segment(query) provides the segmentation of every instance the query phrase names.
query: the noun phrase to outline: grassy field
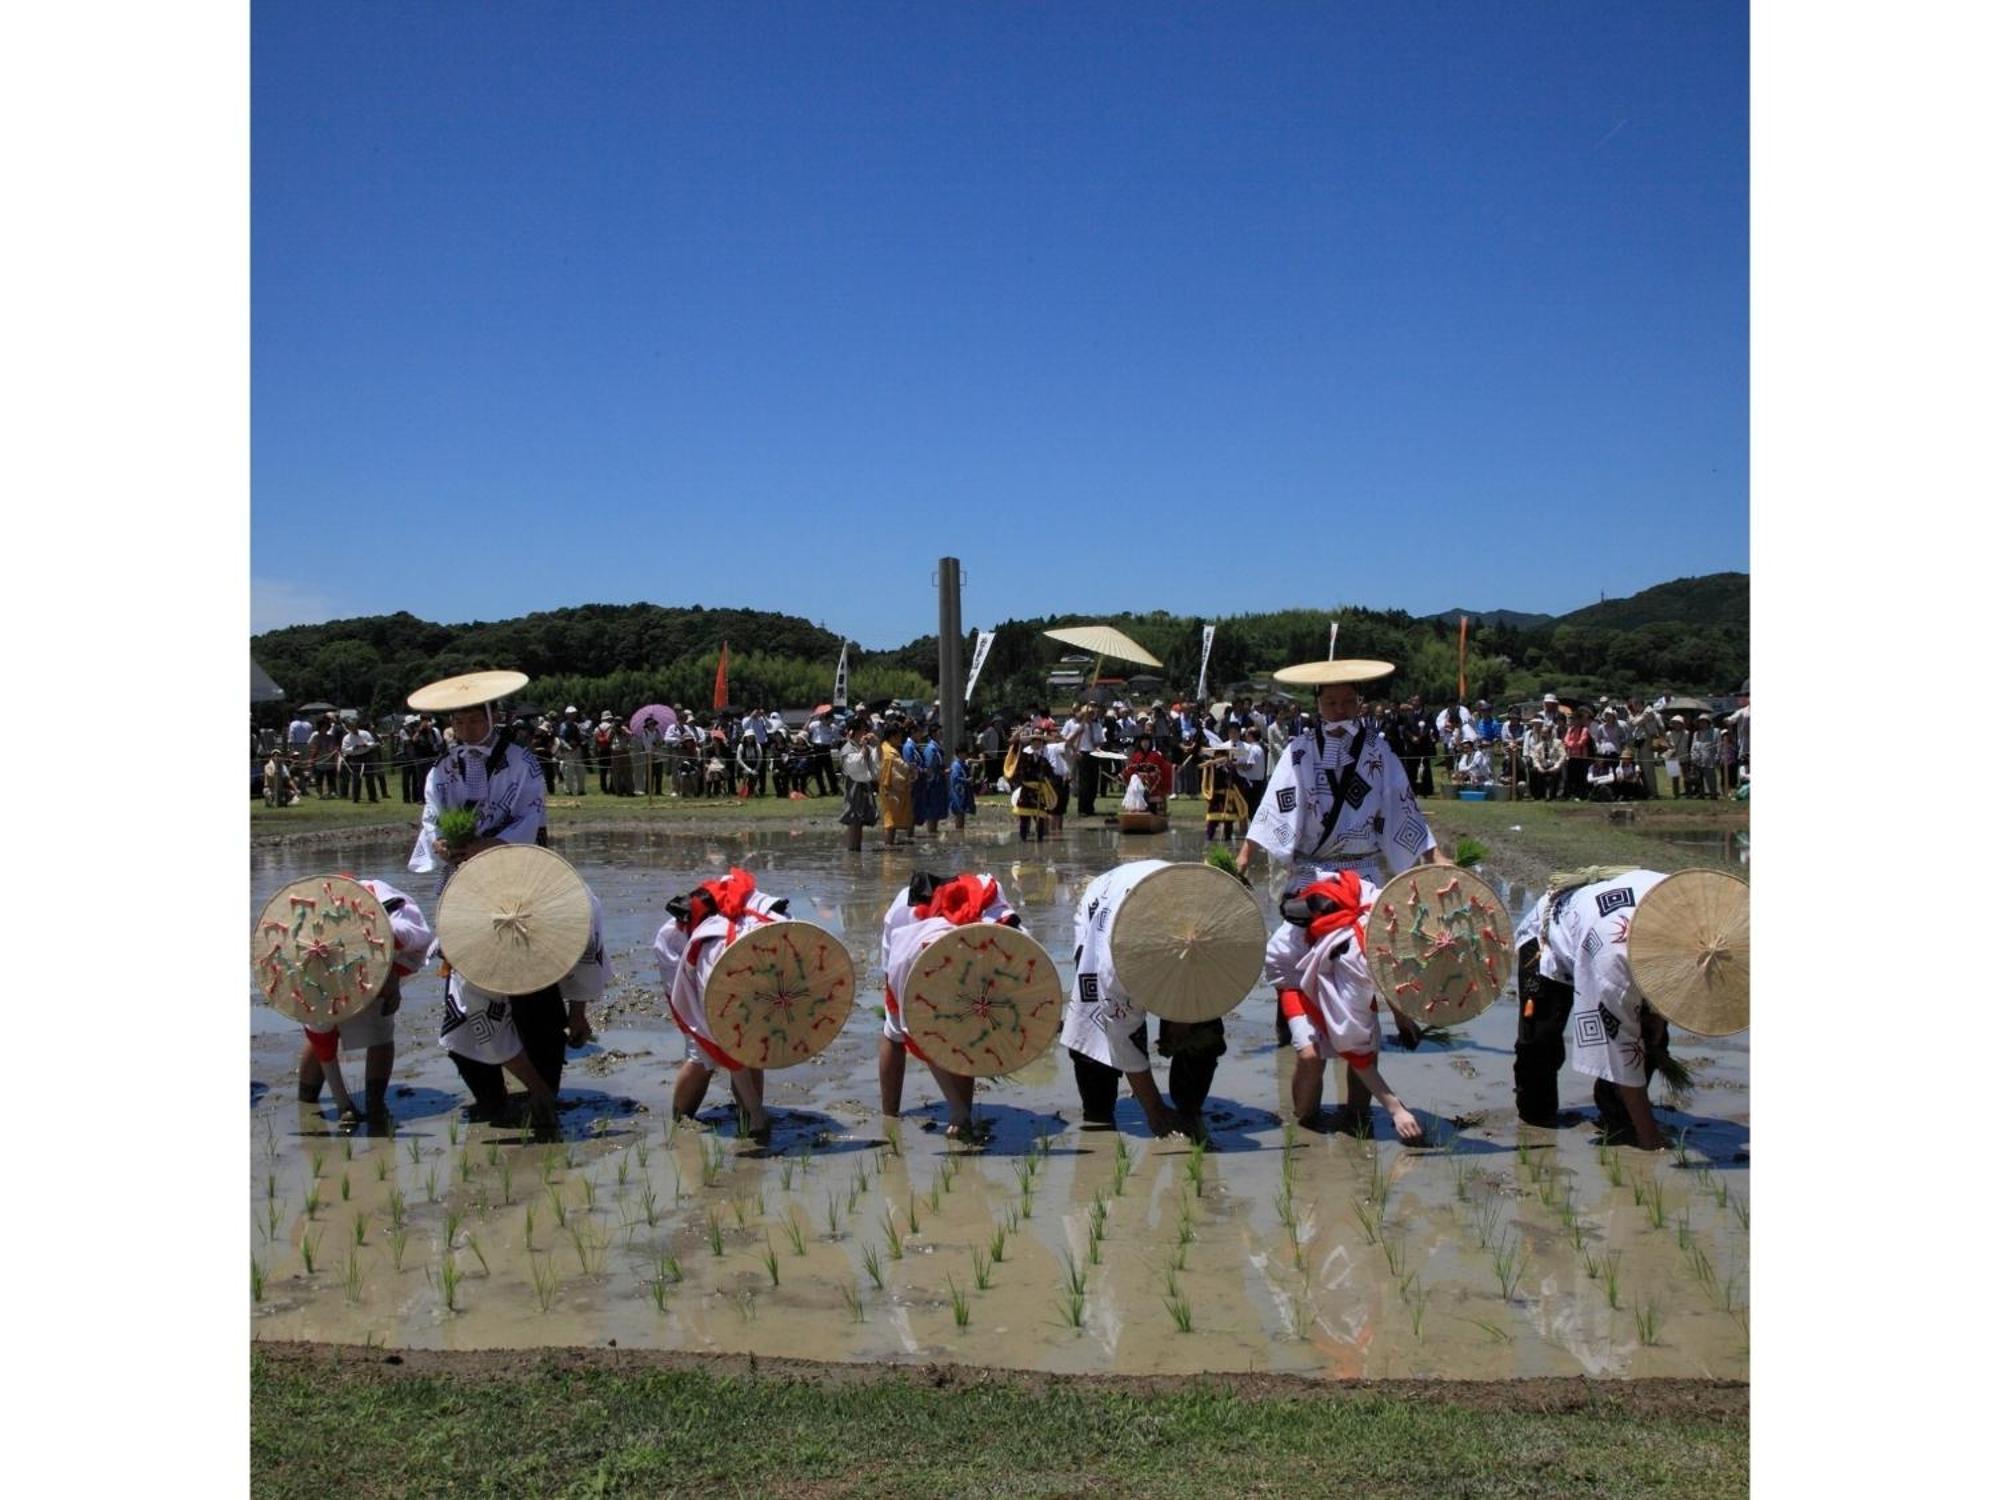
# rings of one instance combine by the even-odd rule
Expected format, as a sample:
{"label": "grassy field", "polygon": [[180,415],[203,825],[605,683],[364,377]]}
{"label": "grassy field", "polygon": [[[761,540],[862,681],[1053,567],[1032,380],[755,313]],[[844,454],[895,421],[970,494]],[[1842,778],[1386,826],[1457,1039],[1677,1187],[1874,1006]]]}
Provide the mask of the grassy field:
{"label": "grassy field", "polygon": [[568,1357],[408,1356],[421,1370],[387,1370],[379,1352],[292,1351],[279,1358],[252,1351],[252,1490],[260,1495],[747,1493],[774,1495],[1013,1496],[1091,1495],[1202,1496],[1350,1493],[1378,1497],[1742,1496],[1748,1489],[1748,1400],[1744,1388],[1573,1382],[1378,1390],[1253,1382],[1120,1382],[992,1377],[926,1370],[875,1378],[790,1378]]}
{"label": "grassy field", "polygon": [[1538,885],[1553,871],[1589,864],[1623,864],[1668,871],[1697,866],[1723,867],[1748,879],[1749,869],[1705,842],[1676,843],[1670,838],[1688,835],[1724,835],[1749,829],[1748,804],[1667,800],[1623,804],[1427,801],[1422,806],[1440,844],[1450,853],[1461,836],[1476,839],[1488,848],[1491,859],[1508,877]]}

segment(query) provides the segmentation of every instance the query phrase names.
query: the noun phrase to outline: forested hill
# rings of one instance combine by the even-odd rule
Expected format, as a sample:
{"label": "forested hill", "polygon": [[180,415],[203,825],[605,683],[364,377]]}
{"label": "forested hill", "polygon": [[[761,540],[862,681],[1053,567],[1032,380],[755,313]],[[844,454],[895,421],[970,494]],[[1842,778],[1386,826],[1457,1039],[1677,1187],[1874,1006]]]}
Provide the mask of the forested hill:
{"label": "forested hill", "polygon": [[[707,707],[723,640],[731,650],[730,697],[741,706],[806,707],[830,695],[840,636],[797,617],[759,611],[640,605],[590,605],[493,622],[440,626],[403,613],[282,629],[251,638],[252,654],[296,703],[317,698],[382,713],[397,709],[412,689],[434,678],[487,667],[515,667],[530,674],[526,696],[541,707],[630,710],[652,700]],[[1561,693],[1728,692],[1749,674],[1748,575],[1729,573],[1679,580],[1530,626],[1476,624],[1469,633],[1468,692],[1498,702],[1526,699],[1552,689]],[[1280,665],[1324,655],[1329,619],[1339,618],[1341,655],[1382,657],[1400,666],[1387,690],[1439,702],[1455,694],[1458,620],[1341,606],[1201,619],[1158,612],[1141,616],[1068,615],[1002,622],[977,688],[976,708],[1014,710],[1047,697],[1047,674],[1066,650],[1041,633],[1052,626],[1109,619],[1162,659],[1166,696],[1190,693],[1199,674],[1202,624],[1218,625],[1208,672],[1212,690],[1264,675]],[[856,701],[935,696],[936,639],[925,636],[891,652],[851,652],[851,695]],[[1129,670],[1107,661],[1106,674]]]}

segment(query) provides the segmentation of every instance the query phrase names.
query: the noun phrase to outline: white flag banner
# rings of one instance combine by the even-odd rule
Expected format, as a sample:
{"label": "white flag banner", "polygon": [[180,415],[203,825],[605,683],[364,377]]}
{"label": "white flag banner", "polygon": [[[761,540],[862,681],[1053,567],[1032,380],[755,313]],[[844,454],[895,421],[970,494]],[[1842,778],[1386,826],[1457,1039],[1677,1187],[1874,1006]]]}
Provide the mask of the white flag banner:
{"label": "white flag banner", "polygon": [[990,648],[995,638],[995,633],[990,631],[980,631],[977,635],[975,648],[969,670],[965,693],[965,700],[968,705],[971,701],[973,690]]}
{"label": "white flag banner", "polygon": [[1334,660],[1335,656],[1338,628],[1338,622],[1334,621],[1330,625],[1328,661]]}
{"label": "white flag banner", "polygon": [[843,708],[848,705],[848,644],[843,640],[840,658],[837,666],[833,691],[832,702],[835,707]]}
{"label": "white flag banner", "polygon": [[1197,705],[1207,705],[1206,679],[1211,650],[1216,630],[1215,625],[1204,625],[1203,630],[1203,637],[1201,661],[1196,695]]}

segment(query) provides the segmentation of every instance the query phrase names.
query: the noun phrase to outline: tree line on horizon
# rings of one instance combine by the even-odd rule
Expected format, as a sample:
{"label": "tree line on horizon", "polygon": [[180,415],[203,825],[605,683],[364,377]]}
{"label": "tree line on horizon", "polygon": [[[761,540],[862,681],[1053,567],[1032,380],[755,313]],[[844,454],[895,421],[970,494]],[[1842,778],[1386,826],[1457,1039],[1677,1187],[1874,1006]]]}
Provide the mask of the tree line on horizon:
{"label": "tree line on horizon", "polygon": [[[496,621],[443,626],[403,612],[280,629],[251,637],[252,655],[286,691],[287,701],[256,710],[260,723],[284,718],[291,704],[322,700],[380,716],[400,711],[411,690],[440,677],[500,666],[530,674],[523,698],[542,708],[627,712],[652,701],[709,709],[721,645],[730,645],[730,700],[741,707],[806,708],[830,698],[841,637],[799,617],[763,611],[637,604],[580,606]],[[1210,692],[1262,679],[1279,666],[1324,656],[1330,621],[1339,620],[1339,655],[1388,659],[1400,669],[1383,687],[1386,695],[1446,702],[1457,696],[1458,620],[1339,605],[1331,610],[1294,609],[1203,619],[1158,612],[1141,615],[1062,614],[1000,623],[976,687],[973,713],[1016,712],[1049,699],[1047,677],[1068,649],[1042,632],[1076,623],[1112,623],[1160,658],[1167,699],[1192,694],[1199,675],[1203,624],[1218,626],[1207,672]],[[1468,696],[1498,703],[1531,700],[1547,690],[1569,695],[1732,692],[1749,674],[1749,578],[1726,572],[1663,584],[1626,599],[1600,602],[1535,627],[1470,624],[1465,665]],[[885,652],[849,647],[850,702],[936,697],[937,638],[932,634]],[[977,631],[967,631],[963,649],[968,670]],[[1142,670],[1105,661],[1106,676]]]}

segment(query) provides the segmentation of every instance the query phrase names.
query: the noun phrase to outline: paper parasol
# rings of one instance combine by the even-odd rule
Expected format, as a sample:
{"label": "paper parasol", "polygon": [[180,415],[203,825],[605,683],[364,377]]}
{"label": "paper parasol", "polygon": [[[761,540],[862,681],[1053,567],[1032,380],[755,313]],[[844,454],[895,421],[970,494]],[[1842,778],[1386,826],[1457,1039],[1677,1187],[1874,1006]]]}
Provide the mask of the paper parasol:
{"label": "paper parasol", "polygon": [[1418,864],[1383,886],[1366,920],[1366,957],[1380,997],[1397,1011],[1419,1024],[1449,1028],[1469,1021],[1489,1007],[1506,987],[1512,962],[1511,927],[1504,903],[1486,883],[1466,868]]}
{"label": "paper parasol", "polygon": [[1318,685],[1345,683],[1362,683],[1388,677],[1395,672],[1394,664],[1376,659],[1350,658],[1346,659],[1308,662],[1280,668],[1273,675],[1274,681],[1291,684]]}
{"label": "paper parasol", "polygon": [[410,708],[423,712],[452,711],[490,703],[519,691],[529,680],[527,674],[517,671],[497,670],[463,674],[428,684],[414,691],[407,700]]}
{"label": "paper parasol", "polygon": [[1671,875],[1647,892],[1633,913],[1628,933],[1627,957],[1633,977],[1645,999],[1672,1023],[1696,1035],[1715,1037],[1742,1031],[1750,1025],[1750,937],[1749,886],[1739,878],[1721,871],[1688,869]]}
{"label": "paper parasol", "polygon": [[636,735],[650,721],[657,730],[678,726],[679,718],[677,711],[668,705],[652,704],[639,709],[630,718],[626,727]]}
{"label": "paper parasol", "polygon": [[785,921],[748,930],[727,948],[710,973],[703,989],[703,1003],[712,1039],[735,1060],[747,1067],[780,1068],[804,1062],[822,1051],[837,1037],[854,1005],[854,963],[839,939],[818,925],[801,921]]}
{"label": "paper parasol", "polygon": [[1065,997],[1054,960],[1032,937],[1012,927],[980,922],[954,928],[927,944],[913,963],[902,999],[904,1026],[923,1055],[949,1071],[977,1077],[994,1077],[1021,1069],[1048,1049],[1059,1031]]}
{"label": "paper parasol", "polygon": [[1204,864],[1176,863],[1142,877],[1124,897],[1113,919],[1110,937],[1111,959],[1121,988],[1146,1011],[1167,1020],[1187,1023],[1221,1018],[1241,1002],[1261,976],[1266,935],[1262,917],[1250,892],[1233,876]]}
{"label": "paper parasol", "polygon": [[394,944],[389,916],[378,899],[355,879],[336,875],[303,879],[281,889],[265,906],[252,936],[252,962],[256,981],[267,1002],[282,1014],[316,1030],[329,1030],[370,1010],[393,972]]}
{"label": "paper parasol", "polygon": [[1107,625],[1086,625],[1045,630],[1044,635],[1061,643],[1075,646],[1099,656],[1106,656],[1141,665],[1163,667],[1161,661],[1124,633]]}
{"label": "paper parasol", "polygon": [[588,946],[591,927],[590,895],[584,883],[568,863],[553,852],[531,844],[503,844],[484,850],[455,869],[439,898],[436,934],[445,959],[473,985],[495,995],[527,995],[554,985],[574,968]]}

